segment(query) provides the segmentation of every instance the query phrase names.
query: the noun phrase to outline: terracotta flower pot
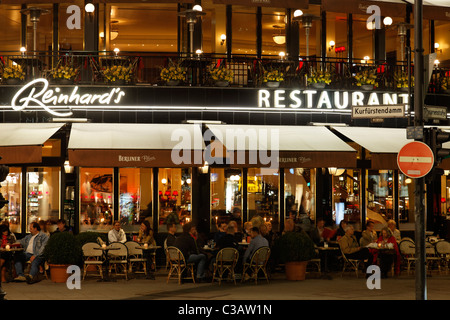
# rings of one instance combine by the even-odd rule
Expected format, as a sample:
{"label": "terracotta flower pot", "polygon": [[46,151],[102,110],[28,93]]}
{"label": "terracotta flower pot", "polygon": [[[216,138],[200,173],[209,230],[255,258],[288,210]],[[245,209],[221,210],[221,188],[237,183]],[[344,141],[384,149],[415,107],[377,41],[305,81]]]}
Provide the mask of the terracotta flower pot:
{"label": "terracotta flower pot", "polygon": [[300,281],[305,280],[306,276],[306,269],[308,262],[309,261],[302,261],[298,262],[287,262],[285,265],[285,271],[287,280],[296,281]]}
{"label": "terracotta flower pot", "polygon": [[65,283],[70,275],[67,272],[67,268],[71,265],[61,265],[49,264],[50,270],[51,280],[56,283]]}

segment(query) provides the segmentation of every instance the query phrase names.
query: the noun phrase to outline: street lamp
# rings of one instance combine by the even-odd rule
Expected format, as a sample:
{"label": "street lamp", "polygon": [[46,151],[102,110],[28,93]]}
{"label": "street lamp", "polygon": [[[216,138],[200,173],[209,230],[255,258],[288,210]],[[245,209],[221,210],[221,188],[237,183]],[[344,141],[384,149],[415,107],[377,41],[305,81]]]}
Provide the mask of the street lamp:
{"label": "street lamp", "polygon": [[192,59],[193,57],[194,52],[193,47],[193,36],[195,23],[196,23],[198,18],[206,14],[206,13],[202,12],[202,7],[199,5],[195,5],[192,9],[188,9],[184,11],[179,13],[178,15],[186,18],[186,21],[189,26],[190,38],[190,55]]}

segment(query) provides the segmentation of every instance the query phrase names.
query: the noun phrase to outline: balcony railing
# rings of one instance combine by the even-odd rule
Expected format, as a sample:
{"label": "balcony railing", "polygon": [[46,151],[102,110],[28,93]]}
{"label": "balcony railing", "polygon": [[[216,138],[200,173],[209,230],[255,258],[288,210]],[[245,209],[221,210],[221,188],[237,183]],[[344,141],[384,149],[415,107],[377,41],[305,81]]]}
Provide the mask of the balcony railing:
{"label": "balcony railing", "polygon": [[[78,70],[74,82],[81,85],[104,85],[108,83],[104,72],[113,66],[123,66],[132,69],[132,76],[126,84],[135,85],[165,85],[160,76],[161,69],[173,63],[182,67],[185,71],[185,76],[179,85],[186,86],[215,86],[208,70],[222,66],[234,72],[232,87],[264,87],[263,71],[278,70],[284,74],[284,80],[281,87],[306,87],[308,78],[313,70],[326,70],[332,75],[332,83],[326,88],[333,89],[348,89],[355,88],[354,76],[360,72],[367,70],[371,70],[376,73],[377,85],[376,89],[386,91],[399,90],[408,91],[401,87],[398,75],[403,73],[403,81],[407,75],[408,67],[406,62],[368,61],[354,59],[350,61],[345,58],[300,57],[295,60],[282,58],[278,56],[263,56],[259,58],[252,55],[234,55],[230,57],[222,54],[196,54],[192,57],[189,53],[125,52],[87,52],[61,51],[56,54],[45,52],[24,53],[22,54],[0,53],[0,70],[2,78],[2,83],[6,83],[5,72],[14,65],[19,65],[25,74],[25,82],[37,78],[45,78],[52,82],[57,68],[61,66],[68,66]],[[450,69],[434,66],[428,92],[433,93],[450,93],[450,88],[446,86],[449,82]],[[414,78],[414,68],[410,68],[412,83]]]}

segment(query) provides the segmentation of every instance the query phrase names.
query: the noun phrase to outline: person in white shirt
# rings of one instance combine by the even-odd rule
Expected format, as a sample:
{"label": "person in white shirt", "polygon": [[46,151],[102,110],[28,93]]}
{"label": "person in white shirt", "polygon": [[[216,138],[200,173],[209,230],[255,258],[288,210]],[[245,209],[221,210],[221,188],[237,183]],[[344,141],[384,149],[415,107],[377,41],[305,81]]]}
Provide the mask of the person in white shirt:
{"label": "person in white shirt", "polygon": [[124,231],[121,227],[120,221],[115,221],[113,227],[109,232],[108,235],[108,239],[109,243],[115,242],[119,242],[124,243],[127,241],[125,232]]}

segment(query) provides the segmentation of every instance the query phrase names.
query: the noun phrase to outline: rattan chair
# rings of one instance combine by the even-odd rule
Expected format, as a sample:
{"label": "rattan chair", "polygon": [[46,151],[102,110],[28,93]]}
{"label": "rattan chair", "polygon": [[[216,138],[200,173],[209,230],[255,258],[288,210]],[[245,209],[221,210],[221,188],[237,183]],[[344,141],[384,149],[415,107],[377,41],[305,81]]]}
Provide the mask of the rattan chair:
{"label": "rattan chair", "polygon": [[403,259],[406,262],[407,266],[407,271],[408,275],[409,275],[412,263],[413,264],[415,265],[416,258],[415,255],[415,244],[413,240],[407,239],[402,239],[399,244],[399,249]]}
{"label": "rattan chair", "polygon": [[175,271],[178,279],[178,283],[181,284],[182,276],[184,271],[190,272],[192,280],[195,284],[194,269],[194,263],[187,263],[183,254],[178,248],[172,246],[168,246],[166,250],[166,256],[168,257],[169,265],[169,270],[167,280],[167,284]]}
{"label": "rattan chair", "polygon": [[128,280],[128,250],[125,244],[118,242],[114,242],[109,245],[114,248],[116,247],[120,249],[116,250],[109,250],[108,254],[109,256],[109,269],[108,271],[110,274],[113,267],[115,270],[116,275],[120,274],[117,271],[120,265],[122,267],[124,272],[122,275],[124,275],[126,280]]}
{"label": "rattan chair", "polygon": [[251,271],[250,278],[255,280],[255,284],[257,284],[258,277],[259,271],[262,271],[267,282],[269,283],[269,278],[267,268],[267,263],[269,259],[271,251],[269,247],[261,247],[255,251],[249,263],[244,263],[242,277],[241,282],[244,282],[246,273],[247,270]]}
{"label": "rattan chair", "polygon": [[139,266],[139,265],[143,266],[143,269],[146,276],[147,274],[147,259],[144,258],[142,249],[136,248],[139,247],[139,243],[138,243],[134,241],[128,241],[124,243],[128,250],[128,265],[129,269],[128,272],[132,273],[133,271],[133,266]]}
{"label": "rattan chair", "polygon": [[434,245],[429,243],[426,243],[425,251],[426,255],[426,263],[428,272],[431,273],[433,265],[437,265],[438,269],[438,272],[441,273],[441,266],[440,261],[441,263],[441,258],[437,253]]}
{"label": "rattan chair", "polygon": [[450,242],[446,241],[440,241],[436,243],[436,251],[438,255],[439,255],[441,259],[441,263],[443,263],[446,269],[446,271],[447,275],[449,271],[450,253]]}
{"label": "rattan chair", "polygon": [[224,280],[223,276],[227,270],[229,275],[236,285],[236,279],[234,270],[238,260],[239,255],[238,251],[234,248],[223,248],[217,253],[215,262],[213,265],[214,267],[213,272],[213,276],[212,283],[217,278],[220,285],[222,280]]}
{"label": "rattan chair", "polygon": [[83,280],[85,279],[87,272],[87,268],[90,266],[95,266],[97,269],[101,278],[103,279],[103,263],[104,261],[103,256],[103,252],[100,250],[93,249],[96,248],[100,248],[100,245],[94,242],[88,242],[82,246],[83,258]]}
{"label": "rattan chair", "polygon": [[349,267],[355,272],[357,279],[359,276],[359,267],[361,262],[364,262],[361,260],[355,259],[351,259],[347,258],[342,249],[339,243],[339,246],[343,261],[343,267],[342,271],[341,276],[342,277],[347,268]]}

